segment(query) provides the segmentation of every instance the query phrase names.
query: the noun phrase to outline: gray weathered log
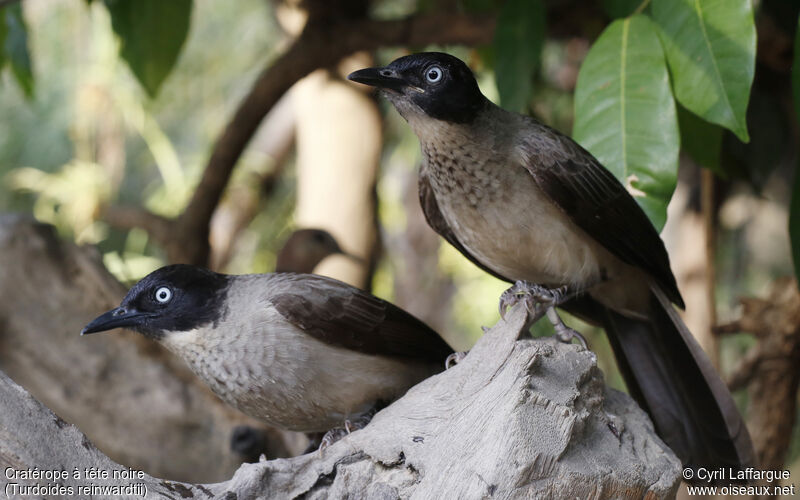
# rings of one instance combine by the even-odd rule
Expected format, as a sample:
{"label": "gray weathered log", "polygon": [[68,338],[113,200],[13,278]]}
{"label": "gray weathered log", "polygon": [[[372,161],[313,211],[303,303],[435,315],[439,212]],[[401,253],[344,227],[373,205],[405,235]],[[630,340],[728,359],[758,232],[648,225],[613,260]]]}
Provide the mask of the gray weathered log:
{"label": "gray weathered log", "polygon": [[[218,481],[228,478],[241,463],[241,458],[230,451],[229,444],[232,429],[238,425],[264,426],[225,405],[191,374],[182,362],[152,342],[130,331],[80,337],[80,329],[96,315],[117,305],[126,289],[106,270],[95,248],[82,248],[58,238],[52,226],[36,223],[31,217],[3,214],[0,218],[0,368],[67,421],[77,424],[102,451],[113,459],[156,475],[187,481]],[[273,448],[267,451],[271,458],[295,454],[303,449],[305,443],[287,443],[294,435],[275,431],[270,436]]]}
{"label": "gray weathered log", "polygon": [[[655,434],[648,418],[628,396],[606,387],[592,352],[546,339],[518,339],[527,318],[523,307],[516,307],[480,340],[462,363],[413,387],[404,397],[377,414],[366,428],[355,432],[321,452],[290,458],[242,465],[228,482],[204,485],[175,483],[147,476],[130,482],[145,484],[150,497],[189,498],[228,498],[232,492],[239,498],[418,498],[422,499],[523,498],[673,498],[679,481],[680,462]],[[94,466],[105,470],[122,469],[98,452],[75,427],[64,423],[7,378],[0,375],[0,398],[6,405],[0,416],[0,466],[20,470],[36,466],[44,470]],[[60,483],[67,486],[126,483],[69,478]]]}

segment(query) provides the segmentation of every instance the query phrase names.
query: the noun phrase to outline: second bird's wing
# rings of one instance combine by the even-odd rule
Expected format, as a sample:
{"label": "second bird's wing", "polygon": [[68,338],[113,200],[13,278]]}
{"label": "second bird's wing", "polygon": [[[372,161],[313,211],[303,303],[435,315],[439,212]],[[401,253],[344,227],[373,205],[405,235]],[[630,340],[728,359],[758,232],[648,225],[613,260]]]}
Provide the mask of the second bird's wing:
{"label": "second bird's wing", "polygon": [[359,289],[334,279],[315,275],[286,273],[274,277],[291,281],[291,285],[271,297],[270,302],[286,320],[310,335],[328,344],[368,354],[417,359],[434,362],[442,362],[453,351],[439,335],[424,323],[400,308]]}
{"label": "second bird's wing", "polygon": [[668,254],[658,233],[640,206],[619,181],[588,152],[570,138],[538,123],[532,125],[542,129],[531,132],[530,137],[546,136],[551,147],[557,147],[556,155],[552,150],[537,147],[533,142],[525,148],[523,157],[527,158],[523,165],[534,178],[538,186],[573,222],[617,257],[628,264],[641,268],[653,276],[670,300],[684,308],[684,304],[670,268]]}

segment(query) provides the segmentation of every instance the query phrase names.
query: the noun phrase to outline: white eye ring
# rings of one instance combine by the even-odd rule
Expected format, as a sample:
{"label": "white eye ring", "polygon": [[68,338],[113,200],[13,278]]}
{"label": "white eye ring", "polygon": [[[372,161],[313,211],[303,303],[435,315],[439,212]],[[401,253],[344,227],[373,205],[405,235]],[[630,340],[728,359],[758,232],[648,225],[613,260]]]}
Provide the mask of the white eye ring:
{"label": "white eye ring", "polygon": [[437,83],[442,79],[443,73],[442,69],[438,66],[432,66],[425,70],[425,76],[426,80],[430,83]]}
{"label": "white eye ring", "polygon": [[173,294],[170,288],[166,287],[167,286],[162,286],[156,290],[155,294],[155,298],[158,302],[163,304],[169,302],[171,299]]}

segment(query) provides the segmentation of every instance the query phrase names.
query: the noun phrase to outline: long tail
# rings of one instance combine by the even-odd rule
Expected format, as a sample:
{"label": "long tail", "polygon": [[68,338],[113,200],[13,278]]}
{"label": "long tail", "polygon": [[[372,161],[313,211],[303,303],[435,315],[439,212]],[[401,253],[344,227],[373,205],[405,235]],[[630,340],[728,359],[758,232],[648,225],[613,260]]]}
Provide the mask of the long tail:
{"label": "long tail", "polygon": [[[680,318],[668,299],[656,288],[651,297],[651,313],[648,320],[632,319],[602,307],[602,323],[605,328],[630,394],[649,414],[659,435],[687,467],[705,467],[709,469],[723,467],[743,468],[755,466],[756,459],[747,428],[727,388],[714,369],[704,352]],[[595,320],[600,311],[595,307]]]}

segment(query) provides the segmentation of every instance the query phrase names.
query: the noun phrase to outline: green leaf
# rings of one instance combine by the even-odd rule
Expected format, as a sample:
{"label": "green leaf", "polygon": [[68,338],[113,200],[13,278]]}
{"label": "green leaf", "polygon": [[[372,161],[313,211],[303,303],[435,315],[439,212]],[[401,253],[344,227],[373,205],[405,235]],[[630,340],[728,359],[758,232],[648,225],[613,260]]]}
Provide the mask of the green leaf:
{"label": "green leaf", "polygon": [[545,34],[545,10],[542,0],[509,0],[504,5],[498,19],[494,42],[496,58],[495,69],[495,77],[502,107],[520,112],[525,109],[531,97],[534,73],[539,65]]}
{"label": "green leaf", "polygon": [[752,0],[654,0],[652,6],[652,18],[658,25],[673,80],[675,96],[684,107],[708,121],[730,129],[745,143],[749,140],[746,121],[746,112],[755,69],[756,33],[753,17]]}
{"label": "green leaf", "polygon": [[682,149],[687,153],[701,166],[709,169],[721,177],[727,177],[726,173],[720,168],[720,159],[722,144],[722,135],[723,129],[700,118],[683,107],[678,106],[678,118]]}
{"label": "green leaf", "polygon": [[666,208],[675,188],[679,148],[679,133],[674,99],[670,89],[668,72],[661,46],[652,23],[641,14],[629,18],[615,21],[603,32],[588,53],[579,73],[575,95],[575,116],[574,137],[623,183],[635,197],[657,229],[661,230],[666,220]]}
{"label": "green leaf", "polygon": [[[792,255],[796,277],[800,282],[800,163],[795,168],[795,176],[792,193],[792,197],[789,209],[789,232],[792,251]],[[798,20],[798,28],[795,35],[794,52],[794,57],[792,69],[792,85],[795,113],[800,121],[800,17]]]}
{"label": "green leaf", "polygon": [[18,3],[0,11],[0,14],[5,14],[4,18],[6,33],[3,48],[6,57],[10,63],[12,71],[25,96],[29,98],[33,96],[34,84],[31,61],[28,46],[27,29],[23,17],[21,7]]}
{"label": "green leaf", "polygon": [[192,6],[192,0],[105,0],[105,4],[111,15],[113,29],[120,38],[120,52],[136,77],[151,97],[155,97],[161,85],[175,64],[188,33]]}

